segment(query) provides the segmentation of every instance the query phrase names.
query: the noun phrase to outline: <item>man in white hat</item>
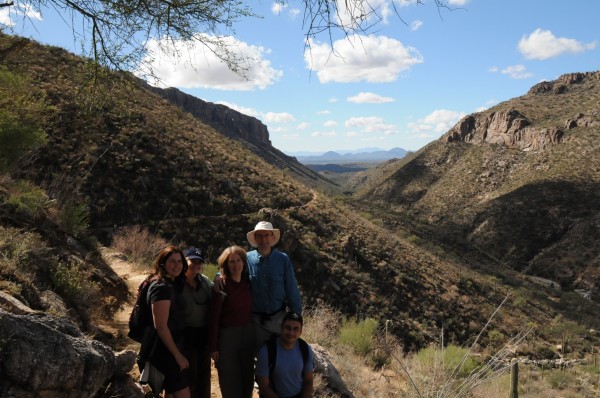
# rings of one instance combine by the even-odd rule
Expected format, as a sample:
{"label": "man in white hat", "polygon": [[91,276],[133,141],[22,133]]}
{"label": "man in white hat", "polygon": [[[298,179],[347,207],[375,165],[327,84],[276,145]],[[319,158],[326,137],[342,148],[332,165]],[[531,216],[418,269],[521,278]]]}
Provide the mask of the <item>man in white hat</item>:
{"label": "man in white hat", "polygon": [[301,299],[292,264],[287,254],[273,248],[278,242],[280,238],[280,230],[273,227],[271,223],[264,221],[260,221],[253,230],[247,233],[247,238],[250,245],[256,249],[248,252],[247,254],[253,302],[252,309],[256,343],[255,352],[272,336],[280,334],[282,321],[287,307],[293,312],[301,316],[302,308]]}

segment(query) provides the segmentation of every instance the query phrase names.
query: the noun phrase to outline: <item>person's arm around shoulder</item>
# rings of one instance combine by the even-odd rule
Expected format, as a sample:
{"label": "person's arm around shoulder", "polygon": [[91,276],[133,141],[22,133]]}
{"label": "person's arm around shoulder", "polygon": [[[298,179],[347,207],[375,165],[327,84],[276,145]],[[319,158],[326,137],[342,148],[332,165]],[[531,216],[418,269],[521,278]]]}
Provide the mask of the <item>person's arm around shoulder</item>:
{"label": "person's arm around shoulder", "polygon": [[268,354],[268,350],[266,344],[259,351],[257,357],[256,370],[255,368],[256,381],[258,385],[261,397],[268,398],[279,398],[275,392],[270,385],[269,371]]}
{"label": "person's arm around shoulder", "polygon": [[189,362],[179,350],[172,337],[168,324],[169,313],[171,302],[170,300],[160,300],[152,303],[153,322],[159,336],[168,350],[172,353],[181,371],[189,367]]}
{"label": "person's arm around shoulder", "polygon": [[223,291],[224,291],[225,285],[225,280],[220,273],[217,273],[214,278],[214,281],[212,286],[213,290],[213,292],[217,294]]}

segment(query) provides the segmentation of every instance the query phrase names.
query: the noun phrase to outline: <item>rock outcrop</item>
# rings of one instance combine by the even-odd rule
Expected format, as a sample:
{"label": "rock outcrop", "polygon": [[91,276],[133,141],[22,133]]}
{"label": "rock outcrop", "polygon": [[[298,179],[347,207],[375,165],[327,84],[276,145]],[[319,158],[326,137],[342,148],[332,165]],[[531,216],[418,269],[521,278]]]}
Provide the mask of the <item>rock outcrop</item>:
{"label": "rock outcrop", "polygon": [[447,134],[447,142],[460,141],[478,143],[486,142],[494,144],[502,144],[508,147],[515,148],[525,151],[540,150],[560,143],[565,132],[557,128],[535,128],[530,126],[531,122],[517,110],[512,109],[507,111],[494,112],[489,114],[478,114],[466,116],[453,127]]}
{"label": "rock outcrop", "polygon": [[586,80],[600,80],[600,71],[594,71],[596,72],[573,73],[561,75],[557,80],[551,81],[546,81],[536,84],[528,91],[527,95],[561,94],[562,94],[568,91],[570,86],[583,83]]}
{"label": "rock outcrop", "polygon": [[116,355],[110,347],[96,340],[89,340],[69,319],[40,314],[15,315],[0,309],[0,397],[31,397],[42,396],[46,398],[87,397],[94,396],[110,379],[122,377],[134,367],[135,355]]}
{"label": "rock outcrop", "polygon": [[180,107],[206,123],[226,136],[235,139],[241,139],[259,147],[271,147],[271,143],[267,126],[254,117],[248,116],[234,110],[224,105],[207,102],[174,88],[161,89],[156,87],[148,86],[150,90],[156,93],[170,102]]}
{"label": "rock outcrop", "polygon": [[310,186],[320,185],[335,189],[336,185],[316,172],[304,166],[294,157],[289,156],[272,146],[267,126],[254,117],[243,114],[224,105],[207,102],[174,88],[163,89],[151,86],[140,80],[140,85],[160,96],[171,103],[181,108],[227,137],[244,142],[251,151],[279,169],[287,170],[301,181]]}

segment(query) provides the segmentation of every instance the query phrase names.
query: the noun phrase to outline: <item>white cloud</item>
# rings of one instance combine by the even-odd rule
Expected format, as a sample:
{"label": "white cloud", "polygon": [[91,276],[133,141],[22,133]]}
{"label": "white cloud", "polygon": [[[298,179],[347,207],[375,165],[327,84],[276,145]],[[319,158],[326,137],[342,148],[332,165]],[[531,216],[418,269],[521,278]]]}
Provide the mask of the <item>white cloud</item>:
{"label": "white cloud", "polygon": [[[152,71],[157,79],[149,78],[149,83],[163,87],[170,86],[184,88],[210,88],[224,90],[232,90],[249,91],[256,88],[263,89],[279,80],[284,72],[271,67],[271,62],[263,57],[270,51],[260,46],[256,46],[240,41],[233,37],[223,37],[222,39],[227,45],[230,51],[234,52],[235,56],[245,60],[243,65],[248,68],[245,79],[229,70],[226,64],[215,56],[208,47],[197,41],[191,42],[176,41],[172,42],[152,40],[148,43],[147,48],[149,53],[142,62],[142,66],[135,74],[139,76],[151,76],[147,71]],[[203,35],[205,43],[216,40],[215,36]],[[165,53],[165,48],[169,48],[169,53]]]}
{"label": "white cloud", "polygon": [[307,68],[316,72],[321,83],[336,82],[357,82],[362,81],[382,83],[395,81],[400,73],[409,69],[416,64],[423,63],[423,58],[416,49],[404,46],[400,41],[383,36],[368,36],[354,35],[334,42],[333,49],[327,43],[321,44],[311,40],[309,43],[311,47],[310,51],[306,51],[304,56]]}
{"label": "white cloud", "polygon": [[333,120],[329,120],[323,123],[324,128],[325,127],[330,128],[336,127],[338,126],[338,122]]}
{"label": "white cloud", "polygon": [[15,5],[7,7],[0,7],[0,25],[3,25],[7,27],[14,27],[16,23],[15,22],[14,18],[27,19],[41,21],[43,20],[42,14],[37,10],[33,8],[31,4],[26,3],[22,4],[17,3]]}
{"label": "white cloud", "polygon": [[527,71],[525,66],[521,64],[517,64],[519,65],[509,66],[501,70],[500,73],[507,75],[514,79],[525,79],[533,76],[533,73]]}
{"label": "white cloud", "polygon": [[224,101],[220,101],[215,103],[220,104],[228,107],[234,110],[249,116],[259,118],[261,117],[261,113],[255,109],[241,106],[233,103],[231,103]]}
{"label": "white cloud", "polygon": [[410,25],[410,29],[411,31],[415,31],[419,29],[423,24],[424,23],[420,20],[414,20]]}
{"label": "white cloud", "polygon": [[338,102],[338,99],[334,97],[332,98],[331,98],[327,101],[330,103],[334,103]]}
{"label": "white cloud", "polygon": [[[244,107],[237,104],[224,101],[219,101],[215,103],[217,103],[228,107],[240,113],[260,119],[263,123],[268,124],[275,123],[280,124],[284,124],[293,122],[297,119],[291,114],[286,112],[274,113],[276,112],[260,112],[254,108]],[[277,129],[281,127],[273,128],[269,127],[269,131],[277,131]]]}
{"label": "white cloud", "polygon": [[280,126],[276,127],[271,127],[268,129],[270,133],[284,133],[288,131],[289,130],[285,127]]}
{"label": "white cloud", "polygon": [[527,59],[545,60],[551,58],[559,56],[566,53],[580,53],[585,51],[594,49],[596,46],[596,42],[585,44],[573,39],[556,37],[550,30],[543,30],[538,28],[528,36],[523,36],[518,44],[518,48],[522,55]]}
{"label": "white cloud", "polygon": [[326,115],[331,114],[331,111],[329,110],[320,110],[322,111],[318,111],[317,114],[320,115]]}
{"label": "white cloud", "polygon": [[448,5],[457,6],[463,6],[467,4],[468,0],[448,0]]}
{"label": "white cloud", "polygon": [[498,101],[494,99],[492,99],[487,101],[486,101],[484,105],[477,108],[476,109],[475,111],[477,112],[481,112],[486,110],[495,105],[499,102]]}
{"label": "white cloud", "polygon": [[409,129],[418,134],[425,135],[421,138],[430,138],[432,137],[431,133],[441,134],[447,131],[457,123],[461,118],[465,116],[465,112],[459,112],[442,109],[434,111],[422,119],[408,124]]}
{"label": "white cloud", "polygon": [[321,131],[316,131],[310,134],[313,137],[333,137],[337,135],[335,131],[326,131],[320,132]]}
{"label": "white cloud", "polygon": [[5,25],[3,26],[11,27],[15,25],[14,21],[11,18],[10,8],[8,7],[3,7],[5,8],[0,8],[0,25]]}
{"label": "white cloud", "polygon": [[267,112],[263,117],[263,122],[267,123],[290,123],[294,121],[295,121],[295,119],[293,115],[285,112],[281,113]]}
{"label": "white cloud", "polygon": [[383,103],[394,102],[394,99],[390,97],[386,97],[378,95],[373,93],[367,92],[361,92],[354,96],[346,98],[348,102],[357,103]]}
{"label": "white cloud", "polygon": [[356,128],[360,129],[363,133],[380,133],[386,135],[392,135],[397,133],[397,127],[394,125],[386,124],[382,118],[378,117],[352,117],[345,122],[345,127],[350,128]]}
{"label": "white cloud", "polygon": [[309,123],[305,122],[300,122],[296,127],[296,129],[303,130],[307,129],[310,125]]}
{"label": "white cloud", "polygon": [[278,2],[274,2],[271,7],[271,11],[273,14],[280,15],[283,10],[283,9],[287,7],[287,4],[283,4]]}

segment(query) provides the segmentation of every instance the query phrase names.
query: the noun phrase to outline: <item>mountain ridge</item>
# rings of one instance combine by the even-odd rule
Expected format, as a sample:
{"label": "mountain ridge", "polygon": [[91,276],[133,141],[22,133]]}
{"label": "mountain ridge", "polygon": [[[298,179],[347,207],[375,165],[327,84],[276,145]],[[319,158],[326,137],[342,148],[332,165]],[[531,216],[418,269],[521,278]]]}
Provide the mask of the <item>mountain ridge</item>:
{"label": "mountain ridge", "polygon": [[321,165],[329,163],[343,164],[363,162],[374,163],[378,163],[392,159],[404,157],[409,152],[401,148],[397,147],[388,150],[382,150],[353,153],[355,152],[345,153],[339,153],[335,151],[328,151],[320,155],[300,156],[294,156],[301,163],[305,165],[317,164]]}
{"label": "mountain ridge", "polygon": [[310,169],[305,167],[293,157],[287,155],[273,146],[270,140],[267,126],[257,118],[243,114],[224,105],[208,102],[193,96],[173,87],[164,89],[152,86],[141,80],[138,83],[184,110],[228,137],[241,141],[253,152],[281,170],[286,170],[308,185],[315,187],[320,186],[325,189],[337,189],[336,184]]}
{"label": "mountain ridge", "polygon": [[[407,213],[440,239],[458,239],[489,253],[515,269],[555,280],[567,289],[583,289],[598,297],[600,258],[597,221],[600,210],[600,171],[594,164],[594,159],[600,159],[600,99],[599,72],[565,74],[554,81],[541,83],[531,88],[527,94],[502,103],[485,111],[466,116],[438,140],[401,160],[385,164],[376,171],[368,170],[354,180],[360,197],[372,204],[376,202],[399,213]],[[547,253],[561,253],[563,259],[551,259]],[[587,259],[578,258],[583,253]]]}

